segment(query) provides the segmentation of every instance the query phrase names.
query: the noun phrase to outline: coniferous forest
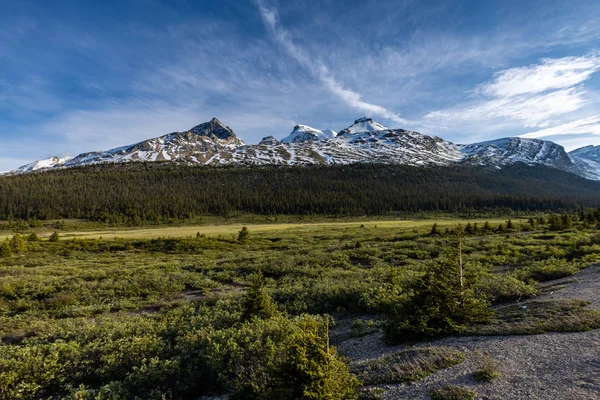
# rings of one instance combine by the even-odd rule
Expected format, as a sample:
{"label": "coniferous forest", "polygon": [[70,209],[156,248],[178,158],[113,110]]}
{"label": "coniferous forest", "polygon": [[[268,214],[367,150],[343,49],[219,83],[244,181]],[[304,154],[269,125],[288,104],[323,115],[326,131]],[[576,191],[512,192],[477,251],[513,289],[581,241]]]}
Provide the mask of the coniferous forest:
{"label": "coniferous forest", "polygon": [[260,214],[329,215],[353,216],[362,215],[384,215],[396,212],[462,212],[470,210],[569,211],[600,205],[600,182],[589,181],[571,174],[541,166],[514,165],[501,170],[463,167],[424,168],[393,165],[363,165],[320,167],[275,167],[219,168],[196,167],[166,163],[137,163],[122,165],[105,165],[6,177],[0,178],[0,219],[32,219],[83,218],[101,222],[134,224],[146,221],[159,222],[166,218],[187,218],[191,216],[211,214],[225,216],[237,212]]}

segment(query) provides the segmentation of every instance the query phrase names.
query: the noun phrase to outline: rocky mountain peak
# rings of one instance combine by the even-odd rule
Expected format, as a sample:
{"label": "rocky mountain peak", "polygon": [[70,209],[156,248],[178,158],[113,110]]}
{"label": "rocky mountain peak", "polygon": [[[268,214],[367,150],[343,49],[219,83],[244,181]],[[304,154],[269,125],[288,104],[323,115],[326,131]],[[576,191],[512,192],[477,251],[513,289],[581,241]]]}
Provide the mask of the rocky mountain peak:
{"label": "rocky mountain peak", "polygon": [[221,123],[218,119],[213,117],[209,122],[203,123],[193,127],[188,131],[191,133],[202,136],[209,136],[213,135],[217,138],[223,140],[234,138],[237,138],[233,130]]}
{"label": "rocky mountain peak", "polygon": [[337,135],[343,135],[359,133],[366,132],[374,132],[379,131],[388,130],[388,128],[376,122],[372,118],[366,117],[356,119],[351,126],[340,131]]}
{"label": "rocky mountain peak", "polygon": [[274,137],[272,136],[265,136],[259,143],[259,145],[277,145],[281,143]]}

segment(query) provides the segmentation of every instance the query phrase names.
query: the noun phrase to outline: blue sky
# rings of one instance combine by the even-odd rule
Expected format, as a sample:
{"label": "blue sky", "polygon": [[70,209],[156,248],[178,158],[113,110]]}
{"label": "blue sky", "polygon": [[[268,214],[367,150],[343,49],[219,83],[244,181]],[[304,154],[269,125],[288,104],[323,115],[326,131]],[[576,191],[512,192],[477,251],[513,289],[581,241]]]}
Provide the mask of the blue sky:
{"label": "blue sky", "polygon": [[0,0],[0,171],[13,168],[36,159],[110,148],[175,131],[185,130],[216,115],[248,143],[256,143],[265,136],[285,137],[297,122],[322,129],[341,130],[359,117],[369,116],[386,125],[420,131],[460,143],[520,135],[551,139],[571,149],[588,144],[600,144],[600,5],[597,0],[550,1],[546,0],[352,1],[203,0],[141,1],[55,1]]}

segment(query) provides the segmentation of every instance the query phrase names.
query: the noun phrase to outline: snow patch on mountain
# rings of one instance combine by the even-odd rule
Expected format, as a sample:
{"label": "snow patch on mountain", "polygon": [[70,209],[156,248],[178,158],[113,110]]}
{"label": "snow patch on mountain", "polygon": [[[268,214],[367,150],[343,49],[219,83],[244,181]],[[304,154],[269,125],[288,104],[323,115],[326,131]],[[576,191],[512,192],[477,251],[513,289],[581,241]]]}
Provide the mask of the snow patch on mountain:
{"label": "snow patch on mountain", "polygon": [[600,162],[600,145],[595,146],[593,145],[589,145],[569,152],[569,156],[573,157],[590,160]]}
{"label": "snow patch on mountain", "polygon": [[462,146],[461,151],[464,155],[464,162],[479,165],[488,165],[501,166],[513,164],[519,162],[531,165],[536,164],[540,164],[560,169],[567,170],[573,168],[573,163],[563,147],[552,142],[536,139],[526,139],[515,137],[510,137]]}
{"label": "snow patch on mountain", "polygon": [[304,125],[296,125],[291,133],[280,141],[283,143],[292,143],[310,141],[315,141],[332,138],[336,136],[334,131],[328,130],[323,131]]}
{"label": "snow patch on mountain", "polygon": [[31,172],[51,168],[61,166],[65,163],[71,159],[71,157],[66,157],[62,158],[56,157],[49,157],[51,158],[36,161],[22,166],[10,172],[19,173]]}
{"label": "snow patch on mountain", "polygon": [[388,128],[372,120],[371,118],[364,117],[354,121],[352,125],[340,131],[338,135],[343,135],[359,133],[366,132],[373,132],[385,130],[388,130]]}

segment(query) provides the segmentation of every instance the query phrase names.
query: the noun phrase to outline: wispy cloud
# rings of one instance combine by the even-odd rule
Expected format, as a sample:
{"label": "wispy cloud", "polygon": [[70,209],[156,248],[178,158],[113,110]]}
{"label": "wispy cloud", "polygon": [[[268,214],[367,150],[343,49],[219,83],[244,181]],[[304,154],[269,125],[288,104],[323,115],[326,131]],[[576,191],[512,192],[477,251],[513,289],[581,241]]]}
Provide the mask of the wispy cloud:
{"label": "wispy cloud", "polygon": [[503,97],[476,103],[472,106],[431,112],[427,114],[425,118],[453,124],[468,122],[493,121],[499,119],[509,119],[526,127],[540,127],[547,126],[550,120],[557,116],[577,110],[585,103],[584,92],[581,88],[571,88],[535,96],[527,96]]}
{"label": "wispy cloud", "polygon": [[600,58],[594,55],[579,57],[568,57],[556,59],[543,59],[537,64],[524,67],[507,69],[496,74],[493,79],[476,87],[468,105],[430,112],[425,118],[447,124],[458,124],[468,122],[487,122],[491,125],[498,123],[505,125],[507,119],[518,125],[530,128],[544,128],[554,123],[557,118],[581,109],[588,103],[584,83],[592,74],[600,69]]}
{"label": "wispy cloud", "polygon": [[305,51],[294,43],[288,31],[282,27],[279,21],[277,10],[266,5],[263,0],[254,0],[259,11],[261,18],[274,40],[282,46],[288,54],[298,62],[303,67],[316,79],[320,81],[326,89],[350,107],[372,115],[384,118],[395,122],[399,124],[405,124],[407,121],[395,113],[382,106],[364,101],[359,93],[346,88],[339,82],[336,79],[327,67],[320,61],[316,60],[308,55]]}
{"label": "wispy cloud", "polygon": [[592,74],[600,70],[600,58],[596,55],[579,57],[568,57],[557,59],[540,59],[540,64],[510,69],[497,73],[493,81],[482,85],[477,88],[476,92],[486,95],[505,98],[525,94],[532,94],[539,93],[554,89],[561,89],[573,87],[589,79]]}
{"label": "wispy cloud", "polygon": [[567,136],[572,135],[600,135],[600,115],[594,115],[592,116],[575,120],[555,126],[527,133],[521,136],[525,138],[541,138],[550,136],[563,135]]}

